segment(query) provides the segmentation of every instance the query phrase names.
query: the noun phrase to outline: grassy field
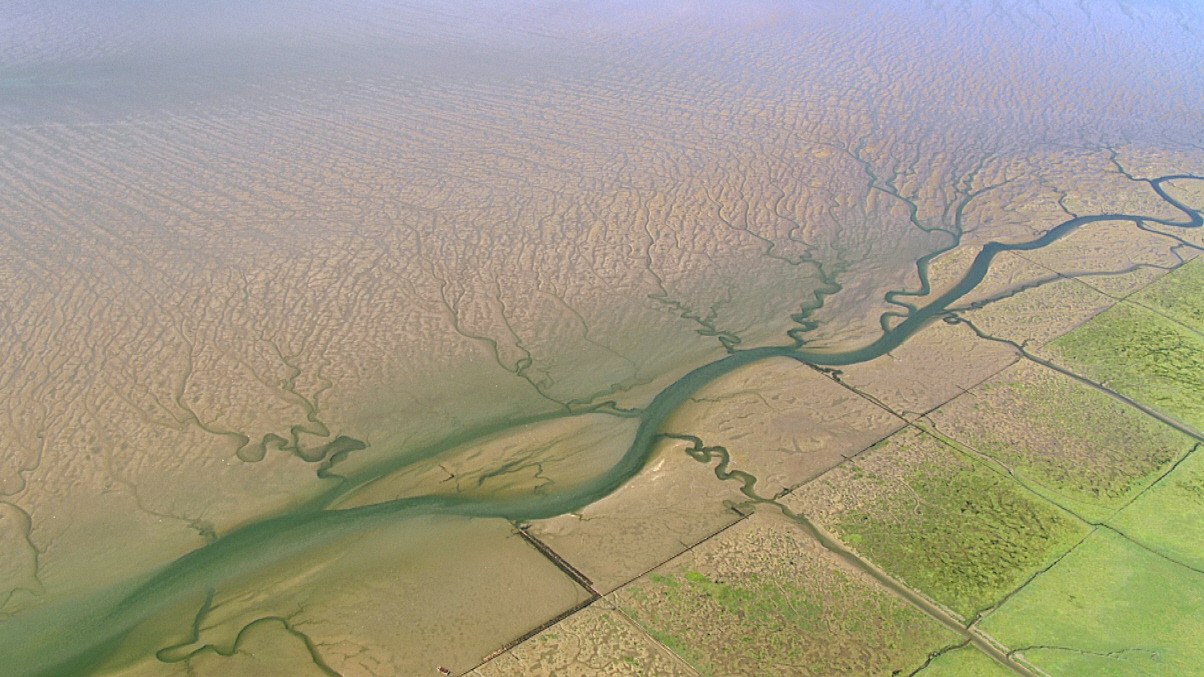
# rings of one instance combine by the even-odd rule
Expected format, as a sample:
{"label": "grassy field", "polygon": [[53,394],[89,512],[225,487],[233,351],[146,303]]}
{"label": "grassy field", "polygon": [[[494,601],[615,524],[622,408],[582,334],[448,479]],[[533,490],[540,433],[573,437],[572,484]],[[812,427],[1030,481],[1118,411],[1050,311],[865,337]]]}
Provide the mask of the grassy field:
{"label": "grassy field", "polygon": [[1198,257],[1131,297],[1133,301],[1154,309],[1199,332],[1204,332],[1204,263],[1204,259]]}
{"label": "grassy field", "polygon": [[822,675],[845,674],[874,675],[908,674],[920,667],[929,654],[958,641],[958,636],[889,593],[818,546],[792,522],[780,517],[758,513],[708,542],[616,592],[613,599],[654,638],[678,654],[704,675]]}
{"label": "grassy field", "polygon": [[1048,349],[1054,360],[1070,369],[1199,430],[1204,428],[1204,338],[1185,326],[1131,303],[1122,303],[1101,314],[1085,325],[1049,344]]}
{"label": "grassy field", "polygon": [[1204,575],[1167,560],[1103,528],[983,620],[980,627],[1048,674],[1077,677],[1199,674],[1204,659]]}
{"label": "grassy field", "polygon": [[992,470],[925,433],[909,428],[878,445],[852,463],[842,466],[784,501],[836,533],[852,548],[903,581],[967,618],[990,606],[1078,541],[1086,532],[1086,524],[1022,488],[1017,482]]}
{"label": "grassy field", "polygon": [[1158,477],[1193,445],[1191,438],[1145,414],[1071,378],[1025,360],[932,413],[929,418],[941,432],[998,461],[1056,503],[1091,521],[1105,520]]}
{"label": "grassy field", "polygon": [[1131,505],[1115,516],[1109,523],[1143,545],[1198,569],[1204,569],[1204,452],[1197,450]]}

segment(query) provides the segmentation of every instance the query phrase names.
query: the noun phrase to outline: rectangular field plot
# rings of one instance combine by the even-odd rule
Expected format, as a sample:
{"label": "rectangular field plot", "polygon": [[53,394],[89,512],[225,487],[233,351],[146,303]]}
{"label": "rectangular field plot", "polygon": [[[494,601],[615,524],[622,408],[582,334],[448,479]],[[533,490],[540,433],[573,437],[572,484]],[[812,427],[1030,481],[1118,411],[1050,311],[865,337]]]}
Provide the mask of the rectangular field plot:
{"label": "rectangular field plot", "polygon": [[951,325],[941,322],[927,326],[890,353],[869,361],[840,368],[842,381],[875,398],[893,411],[907,418],[914,418],[949,400],[1016,361],[1020,355],[1010,346],[980,339],[966,326]]}
{"label": "rectangular field plot", "polygon": [[783,499],[783,503],[838,535],[843,542],[896,577],[968,619],[992,605],[1079,540],[1087,526],[1064,511],[1025,490],[1020,484],[915,428],[908,428]]}
{"label": "rectangular field plot", "polygon": [[1168,474],[1112,519],[1108,523],[1144,546],[1197,569],[1204,569],[1204,456],[1198,448]]}
{"label": "rectangular field plot", "polygon": [[1049,344],[1046,349],[1055,362],[1198,430],[1204,429],[1204,336],[1188,327],[1132,303],[1121,303],[1096,317],[1092,321]]}
{"label": "rectangular field plot", "polygon": [[1197,258],[1131,297],[1132,301],[1155,310],[1198,332],[1204,332],[1204,259]]}
{"label": "rectangular field plot", "polygon": [[1023,289],[1005,297],[995,299],[979,308],[961,311],[960,315],[971,322],[988,335],[1013,341],[1030,349],[1044,344],[1084,323],[1116,302],[1112,299],[1077,280],[1061,279],[1053,281],[1044,281],[1038,286]]}
{"label": "rectangular field plot", "polygon": [[1199,674],[1204,655],[1204,575],[1169,561],[1105,529],[1099,529],[1046,573],[1041,574],[982,622],[981,628],[1016,652],[1017,656],[1048,674],[1075,677]]}
{"label": "rectangular field plot", "polygon": [[637,577],[741,519],[742,515],[728,506],[747,501],[735,482],[719,482],[711,468],[690,458],[685,450],[688,445],[678,440],[663,440],[642,472],[611,494],[573,513],[532,522],[529,532],[588,578],[594,589],[604,594]]}
{"label": "rectangular field plot", "polygon": [[1016,476],[1054,502],[1088,520],[1103,521],[1152,482],[1193,445],[1189,437],[1138,410],[1054,370],[1025,360],[934,411],[929,418],[938,431],[996,460]]}
{"label": "rectangular field plot", "polygon": [[732,466],[757,477],[757,493],[770,497],[816,477],[834,465],[876,443],[905,425],[904,421],[809,366],[783,357],[748,365],[707,385],[674,412],[662,427],[665,433],[684,433],[698,438],[706,445],[723,446],[729,454]]}
{"label": "rectangular field plot", "polygon": [[817,544],[790,520],[767,511],[757,514],[614,593],[614,602],[654,637],[688,661],[703,675],[871,675],[907,674],[921,667],[929,654],[958,641],[960,637],[886,591],[869,578]]}
{"label": "rectangular field plot", "polygon": [[665,647],[655,642],[629,619],[604,601],[598,601],[529,639],[470,673],[474,677],[503,677],[517,675],[532,677],[557,677],[568,674],[575,677],[656,675],[667,677],[690,677],[698,674]]}

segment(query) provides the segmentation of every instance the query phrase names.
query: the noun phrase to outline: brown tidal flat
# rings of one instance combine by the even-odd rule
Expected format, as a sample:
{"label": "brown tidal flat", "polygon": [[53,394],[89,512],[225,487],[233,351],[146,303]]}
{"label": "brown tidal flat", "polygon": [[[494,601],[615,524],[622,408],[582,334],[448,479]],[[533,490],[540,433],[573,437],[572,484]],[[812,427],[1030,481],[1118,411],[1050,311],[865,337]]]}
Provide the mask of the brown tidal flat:
{"label": "brown tidal flat", "polygon": [[599,601],[539,634],[471,673],[475,677],[492,677],[517,674],[550,677],[569,674],[590,677],[605,675],[663,675],[667,677],[687,677],[699,674],[685,662],[645,633],[632,619],[613,607],[609,601]]}
{"label": "brown tidal flat", "polygon": [[[1204,181],[1156,177],[1204,173],[1204,114],[1189,96],[1204,89],[1198,37],[1204,16],[1193,4],[942,3],[514,2],[478,5],[415,1],[284,0],[278,3],[12,0],[0,6],[0,657],[0,674],[270,674],[607,673],[741,671],[760,660],[785,674],[915,669],[957,637],[806,539],[805,529],[762,514],[785,493],[846,472],[850,459],[935,410],[957,420],[958,404],[1032,355],[1121,302],[1139,313],[1195,318],[1179,295],[1137,292],[1199,254],[1202,231],[1172,225],[1204,202]],[[746,626],[750,655],[719,627],[698,623],[678,592],[636,601],[655,568],[740,621],[805,621],[807,631],[778,645]],[[980,284],[929,317],[920,311],[959,284],[987,245],[1032,242],[1076,216],[1141,215],[1091,223],[1042,248],[1000,253]],[[742,591],[794,586],[765,605],[723,607],[729,555],[761,576]],[[652,631],[662,620],[691,645],[683,649]],[[743,354],[778,355],[725,372]],[[1165,466],[1165,453],[1138,464],[1143,474]],[[877,349],[885,330],[907,340]]]}
{"label": "brown tidal flat", "polygon": [[757,492],[768,497],[780,493],[816,477],[830,467],[868,447],[904,426],[904,421],[808,365],[784,358],[757,363],[716,381],[699,391],[664,423],[664,434],[686,433],[700,439],[705,445],[722,447],[729,455],[731,465],[758,477]]}
{"label": "brown tidal flat", "polygon": [[679,554],[742,518],[744,514],[732,508],[747,501],[735,485],[717,481],[711,468],[690,458],[685,451],[689,443],[665,439],[639,475],[612,494],[576,512],[533,522],[529,532],[588,578],[594,591],[606,593]]}
{"label": "brown tidal flat", "polygon": [[1020,357],[1010,346],[980,340],[967,326],[936,323],[922,330],[900,348],[874,360],[841,369],[840,377],[843,382],[872,397],[903,417],[914,418],[949,400],[1014,362]]}

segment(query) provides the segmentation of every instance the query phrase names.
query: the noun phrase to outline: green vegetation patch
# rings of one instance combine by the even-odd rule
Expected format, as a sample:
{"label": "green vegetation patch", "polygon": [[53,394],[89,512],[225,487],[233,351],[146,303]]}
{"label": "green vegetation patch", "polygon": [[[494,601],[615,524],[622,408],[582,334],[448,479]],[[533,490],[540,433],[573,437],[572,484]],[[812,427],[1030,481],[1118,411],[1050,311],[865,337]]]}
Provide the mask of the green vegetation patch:
{"label": "green vegetation patch", "polygon": [[972,646],[967,645],[942,654],[937,657],[926,667],[917,674],[922,677],[1014,677],[1015,673],[996,662],[991,658]]}
{"label": "green vegetation patch", "polygon": [[764,580],[755,575],[738,585],[718,582],[699,572],[688,571],[679,579],[673,576],[652,576],[652,581],[668,588],[670,595],[683,594],[704,598],[727,614],[746,619],[759,626],[774,632],[814,629],[821,619],[822,607],[810,598],[806,590],[796,585]]}
{"label": "green vegetation patch", "polygon": [[884,569],[967,618],[991,606],[1083,537],[1088,527],[1064,511],[1025,490],[1021,485],[926,435],[908,435],[871,452],[902,456],[920,456],[926,461],[899,476],[889,477],[866,473],[858,479],[852,474],[842,479],[848,484],[841,493],[865,497],[860,507],[845,511],[836,518],[836,529],[841,538]]}
{"label": "green vegetation patch", "polygon": [[1099,315],[1090,322],[1049,344],[1049,348],[1055,359],[1070,369],[1199,430],[1204,426],[1204,337],[1184,326],[1131,303],[1121,303]]}
{"label": "green vegetation patch", "polygon": [[1155,309],[1198,332],[1204,332],[1204,258],[1197,258],[1157,281],[1132,297],[1133,301]]}
{"label": "green vegetation patch", "polygon": [[1115,516],[1109,523],[1131,538],[1145,546],[1198,569],[1204,570],[1204,452],[1198,448],[1170,473],[1143,494],[1131,505]]}
{"label": "green vegetation patch", "polygon": [[1102,522],[1163,473],[1192,446],[1192,439],[1142,412],[1080,382],[1026,360],[934,412],[930,417],[942,432],[1001,463],[1053,501],[1087,519]]}
{"label": "green vegetation patch", "polygon": [[851,674],[876,675],[907,674],[922,666],[928,655],[959,640],[958,636],[861,575],[844,569],[836,557],[812,545],[801,546],[794,538],[805,539],[793,524],[785,523],[793,537],[732,542],[722,553],[684,556],[688,568],[671,563],[664,572],[646,576],[617,592],[614,599],[655,639],[671,649],[704,675],[818,675]]}
{"label": "green vegetation patch", "polygon": [[1047,674],[1073,676],[1181,675],[1198,674],[1204,658],[1204,576],[1149,551],[1108,530],[1100,529],[1043,575],[1034,580],[981,622],[981,628]]}

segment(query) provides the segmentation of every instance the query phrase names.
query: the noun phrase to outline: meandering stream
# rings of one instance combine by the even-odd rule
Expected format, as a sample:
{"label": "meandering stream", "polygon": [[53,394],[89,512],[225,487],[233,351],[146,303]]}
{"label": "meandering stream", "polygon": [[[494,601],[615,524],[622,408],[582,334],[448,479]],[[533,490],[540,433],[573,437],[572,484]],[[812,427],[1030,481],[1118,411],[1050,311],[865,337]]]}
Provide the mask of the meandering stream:
{"label": "meandering stream", "polygon": [[[1154,193],[1185,216],[1181,221],[1118,213],[1081,216],[1064,221],[1033,240],[1010,244],[992,242],[984,246],[962,278],[946,291],[921,306],[911,307],[901,321],[868,345],[842,352],[811,350],[798,334],[788,345],[732,350],[726,357],[694,369],[661,391],[643,410],[630,414],[640,419],[632,446],[604,473],[565,491],[503,499],[438,495],[410,497],[354,508],[330,507],[381,474],[402,469],[398,466],[374,468],[375,476],[354,477],[297,511],[256,522],[227,534],[169,564],[150,577],[87,598],[57,602],[0,625],[0,653],[6,670],[14,666],[28,674],[62,675],[88,671],[116,649],[131,631],[166,611],[225,582],[357,532],[362,533],[403,518],[427,515],[498,518],[515,521],[546,518],[578,510],[608,495],[639,473],[653,452],[665,420],[700,388],[742,367],[765,359],[784,357],[815,365],[840,366],[868,361],[892,351],[927,324],[943,316],[950,306],[981,284],[996,257],[1003,252],[1038,250],[1081,228],[1106,221],[1129,221],[1139,228],[1149,224],[1181,228],[1200,228],[1204,217],[1165,191],[1167,181],[1204,180],[1204,176],[1177,174],[1147,180]],[[406,457],[410,464],[467,442],[463,435],[422,455]],[[927,256],[916,263],[922,280],[926,280]]]}

